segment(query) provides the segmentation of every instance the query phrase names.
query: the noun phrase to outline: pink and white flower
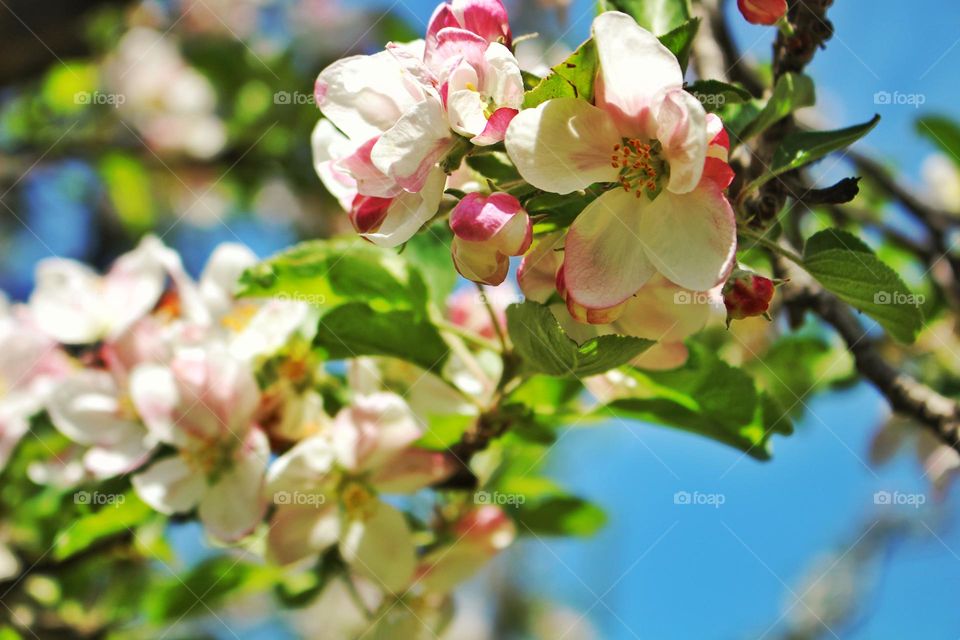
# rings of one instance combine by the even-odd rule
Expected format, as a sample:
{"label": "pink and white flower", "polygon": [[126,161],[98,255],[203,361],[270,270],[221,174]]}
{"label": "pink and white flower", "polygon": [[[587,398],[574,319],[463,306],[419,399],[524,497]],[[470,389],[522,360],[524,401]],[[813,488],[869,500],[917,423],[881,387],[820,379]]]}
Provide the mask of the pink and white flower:
{"label": "pink and white flower", "polygon": [[501,508],[490,504],[472,509],[459,518],[450,529],[451,542],[434,549],[422,559],[418,567],[415,584],[428,592],[447,593],[459,584],[469,579],[496,555],[511,545],[516,537],[516,526]]}
{"label": "pink and white flower", "polygon": [[415,544],[409,525],[401,512],[378,497],[379,493],[411,493],[441,480],[452,472],[453,467],[446,454],[419,449],[411,446],[423,433],[409,409],[400,397],[386,392],[359,397],[337,415],[329,432],[308,438],[277,459],[269,469],[267,491],[278,505],[268,536],[268,553],[278,562],[286,564],[313,557],[334,544],[355,572],[373,581],[387,591],[399,592],[408,584],[416,568]]}
{"label": "pink and white flower", "polygon": [[38,328],[28,309],[22,306],[11,306],[0,292],[0,471],[4,467],[15,446],[28,431],[30,418],[41,410],[50,392],[60,379],[70,371],[69,359],[56,343]]}
{"label": "pink and white flower", "polygon": [[251,533],[267,509],[261,495],[269,454],[267,438],[252,421],[261,396],[249,365],[231,356],[223,348],[212,346],[205,349],[196,347],[180,350],[169,365],[143,365],[134,372],[130,384],[133,403],[153,438],[177,449],[177,454],[157,461],[131,479],[140,499],[164,514],[182,513],[197,508],[200,520],[213,536],[230,542]]}
{"label": "pink and white flower", "polygon": [[475,192],[464,197],[451,212],[450,223],[454,236],[451,246],[453,260],[458,272],[466,278],[475,282],[491,285],[500,285],[505,279],[509,269],[509,257],[521,255],[529,248],[532,240],[532,227],[529,217],[516,198],[506,193],[494,193],[487,197]]}
{"label": "pink and white flower", "polygon": [[677,59],[652,34],[638,26],[632,18],[619,12],[606,12],[594,19],[593,29],[600,65],[596,88],[596,106],[574,98],[554,99],[520,113],[512,122],[505,138],[508,153],[525,180],[535,187],[564,195],[596,183],[619,184],[589,204],[573,223],[565,241],[564,277],[570,305],[596,311],[611,309],[624,303],[658,272],[680,287],[705,292],[723,280],[732,266],[736,245],[735,215],[723,192],[733,178],[726,161],[726,138],[719,120],[707,115],[698,101],[682,89],[683,75]]}
{"label": "pink and white flower", "polygon": [[351,213],[351,221],[359,232],[378,245],[395,246],[406,241],[436,213],[445,183],[445,174],[436,164],[450,149],[454,141],[438,92],[406,65],[411,60],[416,64],[417,54],[398,46],[372,55],[351,56],[335,62],[322,71],[316,82],[315,95],[317,104],[329,122],[317,124],[312,137],[315,168],[327,187]]}
{"label": "pink and white flower", "polygon": [[466,48],[479,44],[484,48],[488,43],[498,43],[512,48],[512,36],[507,12],[500,0],[453,0],[439,5],[429,21],[426,34],[424,60],[428,67],[437,72],[441,72],[448,61]]}
{"label": "pink and white flower", "polygon": [[[550,304],[551,311],[572,338],[582,342],[599,335],[610,334],[629,335],[657,342],[633,360],[632,365],[647,369],[668,369],[683,365],[688,355],[684,340],[703,329],[708,323],[723,316],[722,284],[706,292],[691,291],[676,285],[660,274],[655,274],[617,310],[615,315],[603,310],[597,312],[572,305]],[[518,274],[518,281],[525,297],[544,304],[548,304],[557,292],[562,297],[567,295],[562,268],[561,233],[555,233],[540,238],[522,262]]]}
{"label": "pink and white flower", "polygon": [[522,105],[524,88],[520,67],[510,49],[506,13],[499,1],[469,1],[440,6],[431,23],[426,41],[388,45],[387,50],[371,55],[350,57],[335,62],[322,71],[315,85],[316,102],[328,122],[320,121],[312,135],[315,168],[322,181],[349,214],[356,231],[377,244],[393,247],[406,241],[437,212],[447,177],[438,163],[452,154],[462,154],[465,136],[474,145],[489,145],[503,140],[507,127]]}
{"label": "pink and white flower", "polygon": [[101,276],[85,265],[69,259],[49,258],[39,263],[36,273],[36,287],[28,303],[35,321],[42,330],[61,343],[74,345],[91,344],[104,339],[116,338],[153,309],[165,289],[166,273],[159,251],[162,246],[159,240],[151,236],[144,239],[136,249],[120,257],[106,274]]}

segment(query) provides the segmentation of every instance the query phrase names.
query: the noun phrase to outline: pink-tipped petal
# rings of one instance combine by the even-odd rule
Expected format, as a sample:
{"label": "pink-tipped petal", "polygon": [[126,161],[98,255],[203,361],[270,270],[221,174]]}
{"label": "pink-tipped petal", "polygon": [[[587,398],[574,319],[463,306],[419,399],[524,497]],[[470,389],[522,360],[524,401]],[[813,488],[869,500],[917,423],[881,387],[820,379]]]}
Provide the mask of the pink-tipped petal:
{"label": "pink-tipped petal", "polygon": [[471,193],[464,197],[457,205],[451,213],[450,220],[450,226],[456,236],[465,240],[473,242],[482,242],[490,240],[506,226],[521,209],[520,202],[514,197],[505,193],[495,193],[486,198],[478,193]]}
{"label": "pink-tipped petal", "polygon": [[735,177],[735,173],[728,163],[718,158],[708,157],[705,162],[701,181],[711,181],[718,188],[722,190],[726,189],[732,182]]}
{"label": "pink-tipped petal", "polygon": [[614,116],[624,135],[652,138],[656,135],[650,110],[656,97],[667,90],[682,88],[683,75],[676,57],[652,34],[639,26],[633,18],[620,12],[604,12],[594,20],[592,29],[597,48],[600,65],[596,103]]}
{"label": "pink-tipped petal", "polygon": [[478,146],[488,146],[503,141],[507,130],[514,117],[520,112],[516,109],[503,107],[496,110],[487,121],[486,125],[482,132],[471,139],[472,143]]}
{"label": "pink-tipped petal", "polygon": [[355,230],[362,234],[376,232],[386,218],[390,207],[393,202],[393,198],[382,198],[371,196],[358,195],[355,198],[349,214],[349,218]]}
{"label": "pink-tipped petal", "polygon": [[548,235],[538,238],[529,252],[524,257],[519,266],[517,273],[517,279],[521,290],[526,298],[537,302],[544,303],[556,292],[556,278],[562,262],[563,233],[555,232]]}
{"label": "pink-tipped petal", "polygon": [[507,47],[511,46],[512,39],[508,14],[505,8],[500,0],[453,0],[453,11],[459,18],[463,27],[490,42],[502,41]]}
{"label": "pink-tipped petal", "polygon": [[482,68],[484,60],[484,55],[489,43],[479,36],[467,30],[455,27],[443,28],[438,34],[435,48],[426,50],[426,66],[442,81],[461,61],[465,61],[476,70]]}
{"label": "pink-tipped petal", "polygon": [[688,92],[679,89],[667,92],[659,103],[656,116],[658,132],[657,136],[663,147],[663,156],[667,159],[670,169],[670,176],[667,188],[674,193],[686,193],[692,191],[699,184],[707,154],[708,138],[706,122],[706,114],[700,102]]}
{"label": "pink-tipped petal", "polygon": [[355,180],[357,192],[364,195],[388,198],[398,195],[402,190],[395,180],[385,174],[373,164],[371,157],[372,150],[381,136],[375,136],[362,144],[352,153],[343,157],[335,164],[335,168],[348,174]]}
{"label": "pink-tipped petal", "polygon": [[648,214],[651,204],[645,197],[638,198],[633,194],[617,189],[605,193],[588,205],[571,226],[567,236],[563,271],[568,300],[572,298],[576,304],[593,309],[605,309],[619,305],[641,288],[656,271],[643,248],[648,238],[640,232],[641,222]]}
{"label": "pink-tipped petal", "polygon": [[315,97],[321,112],[352,140],[366,140],[388,130],[408,110],[423,99],[425,95],[423,87],[412,78],[390,52],[383,51],[369,56],[353,56],[341,59],[328,66],[320,73],[315,86]]}
{"label": "pink-tipped petal", "polygon": [[363,233],[364,237],[377,245],[390,248],[398,246],[411,238],[425,224],[435,216],[442,198],[446,182],[446,176],[441,168],[435,167],[430,173],[422,190],[418,193],[403,193],[391,201],[386,215],[375,232]]}
{"label": "pink-tipped petal", "polygon": [[418,192],[423,188],[433,167],[449,148],[453,140],[442,105],[438,99],[430,98],[419,103],[407,111],[389,130],[382,134],[371,150],[371,162],[381,171],[392,178],[407,192]]}

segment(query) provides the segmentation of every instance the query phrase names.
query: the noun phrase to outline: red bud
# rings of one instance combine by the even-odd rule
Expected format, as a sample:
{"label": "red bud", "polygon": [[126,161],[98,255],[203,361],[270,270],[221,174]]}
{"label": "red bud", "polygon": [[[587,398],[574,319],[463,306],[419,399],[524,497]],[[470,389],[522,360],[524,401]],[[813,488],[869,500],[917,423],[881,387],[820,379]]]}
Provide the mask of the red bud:
{"label": "red bud", "polygon": [[787,0],[738,0],[738,8],[748,22],[761,25],[773,25],[780,21],[786,13],[788,8],[787,4]]}
{"label": "red bud", "polygon": [[745,270],[736,269],[724,286],[722,291],[724,303],[727,310],[727,323],[734,319],[742,319],[762,315],[767,315],[775,290],[775,283],[770,279]]}

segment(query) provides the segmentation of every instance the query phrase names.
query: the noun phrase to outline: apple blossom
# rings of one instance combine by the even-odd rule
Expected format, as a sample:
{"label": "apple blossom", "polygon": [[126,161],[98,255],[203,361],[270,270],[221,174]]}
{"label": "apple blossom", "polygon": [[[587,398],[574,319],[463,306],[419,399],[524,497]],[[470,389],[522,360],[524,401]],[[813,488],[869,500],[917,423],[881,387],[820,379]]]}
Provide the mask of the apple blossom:
{"label": "apple blossom", "polygon": [[529,217],[516,198],[506,193],[494,193],[487,197],[474,192],[464,197],[451,212],[450,223],[454,236],[451,246],[452,255],[457,271],[467,279],[490,285],[499,285],[505,280],[509,267],[509,257],[521,255],[529,248],[532,240],[532,227]]}
{"label": "apple blossom", "polygon": [[737,238],[733,211],[723,192],[733,178],[726,161],[726,138],[718,118],[708,117],[699,101],[683,90],[683,74],[674,55],[630,17],[618,12],[606,12],[594,19],[593,30],[600,66],[596,89],[596,106],[575,98],[553,99],[521,112],[512,122],[505,138],[507,151],[523,178],[535,187],[560,194],[570,193],[598,182],[618,185],[591,202],[572,223],[565,241],[564,272],[569,304],[597,311],[610,309],[622,304],[658,272],[680,287],[704,292],[722,281],[732,267]]}
{"label": "apple blossom", "polygon": [[484,50],[487,44],[498,43],[508,48],[512,47],[512,36],[507,12],[500,0],[454,0],[440,4],[433,13],[427,27],[424,56],[425,64],[437,73],[442,73],[445,63],[465,51],[479,49]]}
{"label": "apple blossom", "polygon": [[737,0],[738,8],[746,20],[752,24],[765,25],[773,25],[780,21],[786,14],[788,9],[787,0]]}
{"label": "apple blossom", "polygon": [[41,410],[48,395],[57,382],[70,371],[69,358],[38,326],[27,308],[20,305],[10,305],[4,295],[0,292],[0,471],[4,467],[15,446],[28,431],[30,418]]}
{"label": "apple blossom", "polygon": [[148,236],[132,251],[121,256],[106,274],[101,276],[82,263],[62,258],[49,258],[40,262],[36,271],[36,287],[29,301],[31,311],[41,329],[60,342],[66,344],[91,344],[103,339],[115,338],[139,319],[149,313],[160,298],[165,286],[166,274],[158,250],[161,244],[155,237]]}
{"label": "apple blossom", "polygon": [[233,357],[221,345],[211,345],[205,348],[192,347],[179,350],[169,365],[143,365],[135,370],[130,381],[132,401],[150,433],[155,439],[176,449],[176,454],[158,460],[132,478],[133,486],[142,500],[163,514],[183,513],[198,507],[199,518],[211,534],[223,540],[237,540],[252,531],[264,513],[266,505],[260,497],[269,454],[267,438],[252,421],[261,396],[248,364]]}
{"label": "apple blossom", "polygon": [[357,398],[337,415],[329,431],[306,439],[276,460],[269,469],[267,491],[278,505],[268,535],[268,553],[279,562],[286,564],[312,557],[335,544],[352,569],[389,591],[398,591],[407,585],[415,570],[415,546],[409,525],[398,510],[378,497],[379,493],[411,493],[443,479],[453,471],[452,465],[446,454],[418,449],[411,445],[422,436],[422,430],[401,397],[387,393],[376,393]]}
{"label": "apple blossom", "polygon": [[414,585],[433,592],[445,593],[471,577],[497,554],[511,545],[516,537],[516,526],[500,507],[485,505],[473,509],[462,515],[451,527],[449,544],[442,545],[430,552],[420,561]]}

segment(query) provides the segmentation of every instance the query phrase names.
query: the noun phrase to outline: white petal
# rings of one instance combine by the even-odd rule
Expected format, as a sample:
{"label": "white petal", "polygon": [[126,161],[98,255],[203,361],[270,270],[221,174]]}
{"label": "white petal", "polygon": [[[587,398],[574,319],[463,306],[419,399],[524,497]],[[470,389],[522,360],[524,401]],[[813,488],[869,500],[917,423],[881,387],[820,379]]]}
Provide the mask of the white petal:
{"label": "white petal", "polygon": [[122,416],[121,394],[111,373],[99,370],[81,370],[61,382],[48,400],[48,410],[54,426],[72,440],[84,445],[113,445],[132,437],[145,436],[145,431],[138,421]]}
{"label": "white petal", "polygon": [[130,377],[129,390],[131,398],[148,431],[159,441],[180,446],[188,444],[189,440],[176,424],[175,410],[181,401],[180,393],[174,375],[169,368],[161,365],[145,364],[136,368]]}
{"label": "white petal", "polygon": [[363,234],[365,238],[382,247],[393,248],[407,241],[420,230],[422,226],[432,219],[437,213],[446,183],[446,174],[437,166],[431,171],[423,188],[419,193],[404,193],[394,199],[390,206],[386,217],[376,232]]}
{"label": "white petal", "polygon": [[683,75],[676,57],[652,34],[639,26],[633,18],[620,12],[606,12],[599,15],[594,21],[592,29],[597,48],[600,66],[600,72],[598,77],[596,103],[615,116],[623,134],[652,138],[656,134],[649,111],[652,104],[657,95],[669,89],[682,87]]}
{"label": "white petal", "polygon": [[397,60],[389,51],[382,51],[374,55],[346,57],[335,62],[323,70],[317,80],[315,91],[318,105],[323,114],[352,140],[366,140],[387,130],[397,122],[403,114],[424,98],[424,91],[416,80]]}
{"label": "white petal", "polygon": [[588,205],[570,227],[565,244],[564,275],[568,294],[579,304],[592,309],[602,309],[615,306],[625,301],[644,285],[655,271],[643,248],[646,238],[639,230],[641,223],[651,205],[646,197],[638,198],[632,193],[616,189],[605,193]]}
{"label": "white petal", "polygon": [[200,502],[198,514],[205,527],[214,537],[227,541],[235,541],[250,533],[257,525],[265,512],[267,505],[263,497],[263,485],[269,453],[269,445],[265,435],[258,430],[253,430],[231,468],[221,474],[216,483],[210,486]]}
{"label": "white petal", "polygon": [[406,191],[416,192],[422,188],[432,167],[448,149],[453,139],[442,105],[438,99],[431,97],[410,108],[391,128],[382,134],[371,151],[371,160],[378,169],[395,180]]}
{"label": "white petal", "polygon": [[400,593],[409,585],[415,569],[415,547],[412,534],[402,513],[390,505],[377,501],[373,515],[366,519],[346,520],[340,543],[340,550],[344,559],[358,573],[373,580],[380,587],[388,591]]}
{"label": "white petal", "polygon": [[238,243],[223,243],[216,248],[208,260],[201,275],[199,282],[200,294],[204,303],[215,317],[220,317],[226,313],[232,308],[234,301],[234,294],[237,290],[239,278],[246,269],[257,263],[257,256],[247,247]]}
{"label": "white petal", "polygon": [[180,456],[172,456],[156,462],[144,471],[133,476],[131,482],[139,498],[159,512],[166,514],[182,513],[190,510],[195,506],[206,491],[206,482],[202,475],[192,470]]}
{"label": "white petal", "polygon": [[36,269],[36,285],[29,302],[31,311],[39,327],[53,338],[65,344],[85,344],[95,342],[105,335],[108,325],[102,305],[102,290],[99,276],[86,266],[72,260],[49,258],[40,262]]}
{"label": "white petal", "polygon": [[349,175],[337,169],[334,165],[335,161],[352,153],[352,146],[349,140],[335,128],[329,120],[320,118],[312,132],[311,139],[314,167],[317,174],[327,189],[338,201],[343,211],[349,211],[357,192],[356,187],[356,181]]}
{"label": "white petal", "polygon": [[243,329],[230,341],[230,352],[236,357],[242,360],[251,361],[256,358],[274,355],[290,340],[292,336],[305,327],[308,318],[313,316],[310,306],[306,303],[275,299],[265,302]]}
{"label": "white petal", "polygon": [[108,478],[127,473],[137,468],[146,461],[153,446],[145,438],[143,433],[138,436],[133,436],[125,440],[107,447],[95,446],[87,451],[83,459],[84,465],[96,478]]}
{"label": "white petal", "polygon": [[518,109],[522,106],[524,94],[523,80],[519,64],[517,60],[507,47],[499,43],[495,42],[489,45],[484,56],[486,66],[483,81],[482,91],[484,95],[490,98],[496,107],[506,107]]}
{"label": "white petal", "polygon": [[596,182],[608,182],[616,179],[619,170],[611,166],[611,154],[622,138],[608,114],[582,100],[571,98],[560,98],[543,103],[535,108],[523,110],[514,117],[506,133],[505,143],[508,154],[525,180],[537,188],[556,193],[565,194],[582,189]]}
{"label": "white petal", "polygon": [[676,284],[694,291],[708,291],[727,276],[732,265],[736,249],[736,226],[733,210],[723,194],[711,181],[703,181],[701,187],[690,193],[680,195],[664,190],[645,212],[640,222],[640,232],[648,258],[661,274]]}
{"label": "white petal", "polygon": [[271,560],[282,565],[290,564],[318,554],[338,541],[340,530],[340,518],[336,504],[323,507],[304,505],[287,505],[278,507],[272,518],[267,538],[267,553]]}
{"label": "white petal", "polygon": [[[268,497],[278,493],[299,491],[310,492],[324,489],[331,480],[330,474],[334,467],[335,459],[334,450],[329,438],[324,435],[317,435],[304,440],[279,457],[270,465],[267,475],[267,489]],[[274,502],[283,502],[275,498]]]}
{"label": "white petal", "polygon": [[107,274],[103,277],[103,313],[107,314],[109,321],[109,337],[117,336],[150,311],[156,304],[164,290],[166,282],[166,274],[162,254],[165,248],[158,239],[148,236],[142,240],[136,249],[118,258]]}
{"label": "white petal", "polygon": [[422,436],[422,430],[406,403],[401,397],[391,393],[377,393],[356,398],[351,406],[341,411],[336,417],[332,433],[334,446],[339,462],[346,468],[357,471],[374,469],[390,460]]}
{"label": "white petal", "polygon": [[468,137],[479,135],[487,125],[487,118],[484,112],[486,105],[477,91],[465,89],[449,93],[447,100],[447,110],[450,126],[455,132]]}
{"label": "white petal", "polygon": [[617,332],[643,338],[666,342],[679,342],[701,330],[706,324],[711,312],[710,298],[705,293],[688,291],[675,285],[663,276],[658,274],[645,284],[627,303],[622,313],[613,325]]}

